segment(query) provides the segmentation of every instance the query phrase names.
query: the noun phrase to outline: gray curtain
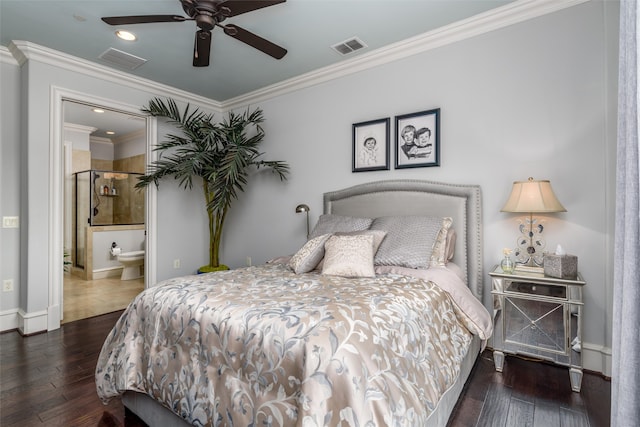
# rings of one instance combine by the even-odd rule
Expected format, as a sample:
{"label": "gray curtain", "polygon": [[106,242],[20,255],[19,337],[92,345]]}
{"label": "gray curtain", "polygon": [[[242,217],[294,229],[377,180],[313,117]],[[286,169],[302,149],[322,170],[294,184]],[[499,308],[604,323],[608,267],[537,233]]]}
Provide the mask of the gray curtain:
{"label": "gray curtain", "polygon": [[637,0],[621,0],[620,5],[620,32],[618,122],[615,245],[612,341],[612,390],[611,423],[613,427],[636,426],[640,424],[640,195],[638,116],[638,39],[637,26],[639,18]]}

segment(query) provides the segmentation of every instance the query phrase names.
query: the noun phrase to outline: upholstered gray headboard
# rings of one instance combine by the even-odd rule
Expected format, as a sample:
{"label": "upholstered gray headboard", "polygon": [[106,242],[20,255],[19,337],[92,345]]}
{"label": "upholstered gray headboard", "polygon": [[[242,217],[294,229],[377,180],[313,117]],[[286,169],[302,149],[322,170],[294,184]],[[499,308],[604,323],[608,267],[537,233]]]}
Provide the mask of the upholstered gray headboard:
{"label": "upholstered gray headboard", "polygon": [[481,191],[478,185],[461,185],[415,180],[389,180],[367,183],[324,194],[324,213],[350,216],[371,217],[402,215],[448,216],[453,218],[453,227],[456,231],[457,236],[454,256],[452,261],[462,268],[467,279],[468,286],[477,298],[482,299],[483,276]]}

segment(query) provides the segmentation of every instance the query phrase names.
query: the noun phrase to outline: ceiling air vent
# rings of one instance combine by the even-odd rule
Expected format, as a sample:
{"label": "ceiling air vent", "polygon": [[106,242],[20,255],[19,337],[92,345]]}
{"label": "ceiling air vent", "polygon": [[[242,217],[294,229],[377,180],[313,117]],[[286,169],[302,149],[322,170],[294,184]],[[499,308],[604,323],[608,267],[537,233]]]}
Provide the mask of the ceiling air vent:
{"label": "ceiling air vent", "polygon": [[368,47],[363,41],[356,37],[353,37],[349,39],[336,44],[330,47],[342,55],[346,55],[356,51]]}
{"label": "ceiling air vent", "polygon": [[98,57],[105,61],[118,66],[126,69],[133,70],[137,68],[147,62],[147,60],[125,52],[119,50],[114,48],[110,48],[103,53]]}

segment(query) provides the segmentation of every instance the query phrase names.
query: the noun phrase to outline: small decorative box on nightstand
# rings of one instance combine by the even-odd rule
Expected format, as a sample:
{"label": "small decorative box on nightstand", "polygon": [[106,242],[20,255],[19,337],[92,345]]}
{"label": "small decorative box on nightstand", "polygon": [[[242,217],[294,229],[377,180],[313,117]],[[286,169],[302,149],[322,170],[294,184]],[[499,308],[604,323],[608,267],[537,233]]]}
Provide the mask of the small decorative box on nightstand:
{"label": "small decorative box on nightstand", "polygon": [[583,306],[582,289],[585,283],[578,272],[576,279],[561,279],[534,273],[521,273],[505,274],[499,265],[489,273],[492,278],[492,293],[494,301],[494,317],[493,352],[496,371],[502,372],[505,354],[521,354],[550,361],[557,364],[569,367],[569,371],[572,390],[577,392],[581,390],[582,372],[581,346],[582,342],[582,310]]}
{"label": "small decorative box on nightstand", "polygon": [[544,254],[544,272],[545,276],[566,279],[577,279],[577,268],[578,260],[576,256],[572,255],[566,255]]}

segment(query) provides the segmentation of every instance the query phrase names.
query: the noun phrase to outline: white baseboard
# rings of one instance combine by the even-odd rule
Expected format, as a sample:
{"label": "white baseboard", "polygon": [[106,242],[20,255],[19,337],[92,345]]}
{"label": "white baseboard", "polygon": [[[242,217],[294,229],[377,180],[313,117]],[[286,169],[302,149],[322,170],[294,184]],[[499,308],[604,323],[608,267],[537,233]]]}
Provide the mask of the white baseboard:
{"label": "white baseboard", "polygon": [[12,309],[0,312],[0,331],[6,331],[16,329],[18,329],[22,335],[28,335],[41,332],[46,332],[48,329],[48,314],[46,310],[32,313],[26,313],[20,309]]}
{"label": "white baseboard", "polygon": [[601,373],[607,377],[611,377],[612,373],[612,349],[605,346],[582,342],[582,355],[583,369],[590,371]]}
{"label": "white baseboard", "polygon": [[61,324],[61,309],[60,305],[56,304],[48,307],[48,313],[47,322],[48,326],[47,330],[49,331],[54,330],[59,328]]}
{"label": "white baseboard", "polygon": [[7,311],[0,312],[0,332],[11,330],[19,328],[19,320],[18,309],[5,310]]}
{"label": "white baseboard", "polygon": [[20,320],[21,325],[19,327],[20,332],[24,335],[28,335],[41,332],[44,332],[48,330],[48,313],[46,309],[41,311],[30,313],[26,313],[20,309],[18,313],[21,319]]}
{"label": "white baseboard", "polygon": [[26,313],[21,309],[18,310],[19,319],[19,323],[18,328],[21,334],[26,335],[42,332],[46,332],[48,329],[48,313],[46,309],[41,311],[30,313]]}
{"label": "white baseboard", "polygon": [[93,280],[108,278],[113,278],[120,277],[122,273],[123,268],[121,265],[116,267],[112,267],[100,269],[93,270]]}

